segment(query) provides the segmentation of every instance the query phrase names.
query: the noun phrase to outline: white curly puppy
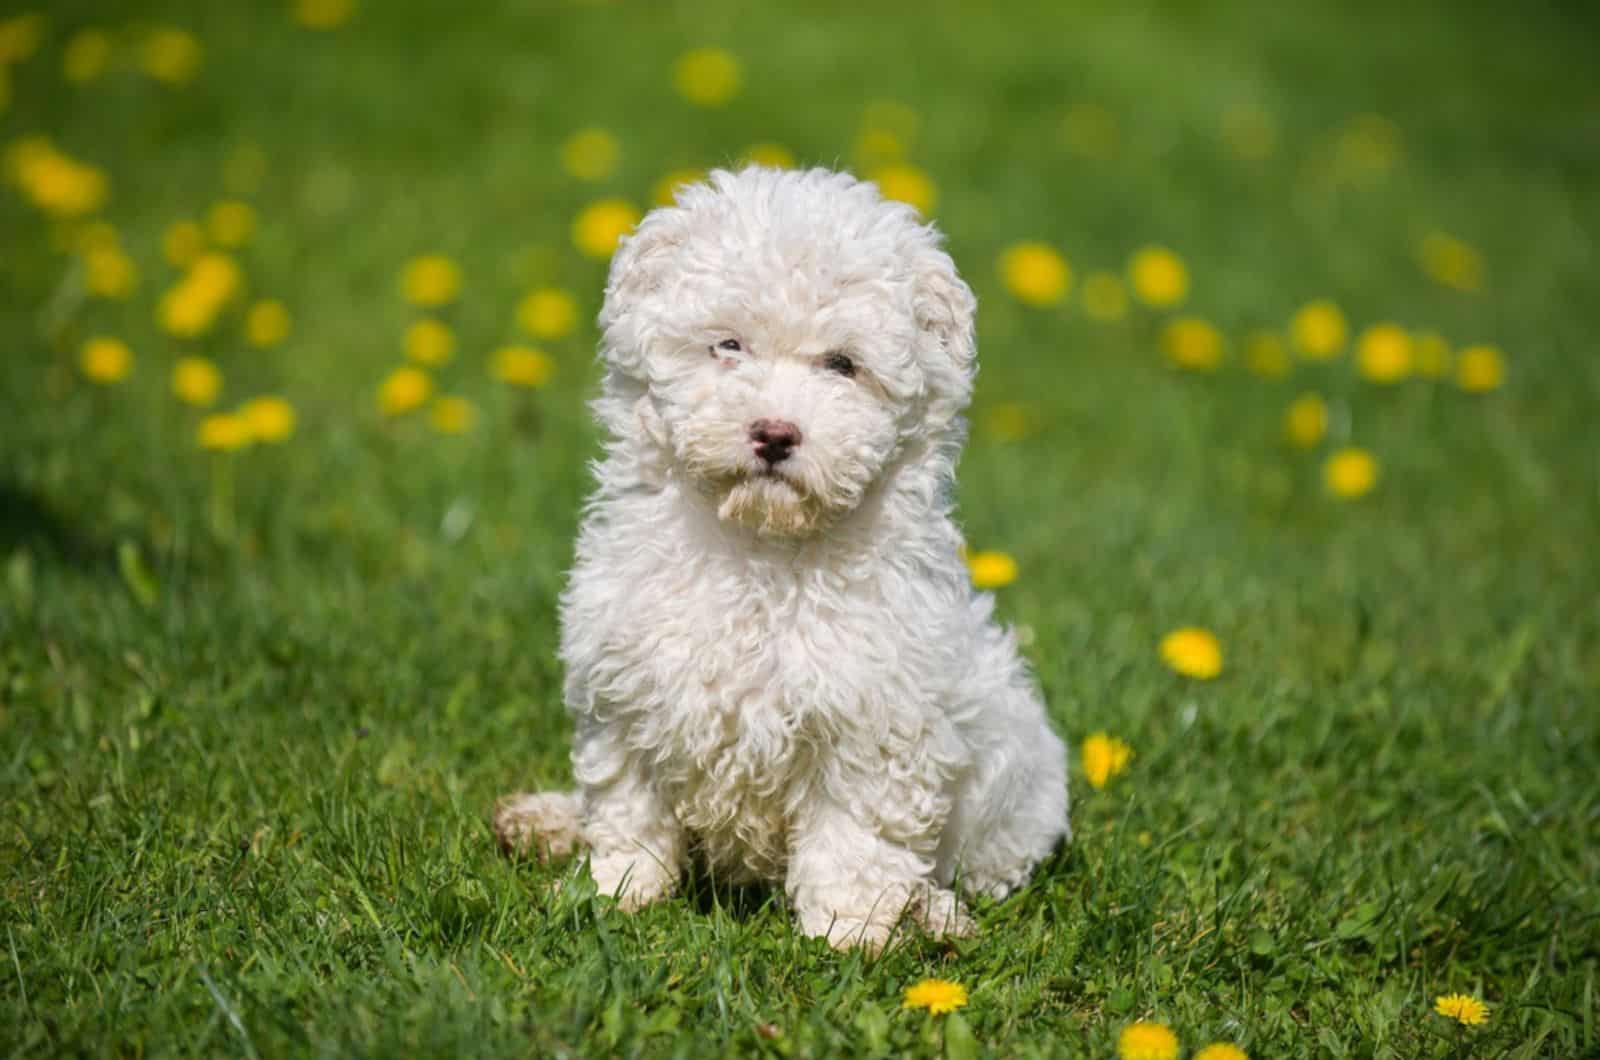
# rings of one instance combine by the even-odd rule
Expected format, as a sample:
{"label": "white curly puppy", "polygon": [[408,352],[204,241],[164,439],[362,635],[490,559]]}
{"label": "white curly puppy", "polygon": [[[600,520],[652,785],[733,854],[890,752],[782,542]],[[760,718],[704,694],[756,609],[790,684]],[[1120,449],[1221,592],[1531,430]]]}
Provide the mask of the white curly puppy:
{"label": "white curly puppy", "polygon": [[930,225],[846,174],[746,168],[679,191],[677,205],[653,211],[615,254],[600,318],[605,381],[594,410],[609,435],[562,607],[565,696],[576,725],[572,764],[580,792],[509,796],[497,809],[494,826],[507,848],[559,855],[586,844],[596,886],[633,910],[672,894],[691,855],[721,878],[782,882],[802,930],[838,945],[883,946],[904,914],[934,933],[972,930],[952,887],[1003,898],[1069,833],[1064,751],[1011,637],[993,622],[991,597],[972,591],[952,513],[953,474],[975,370],[974,299]]}

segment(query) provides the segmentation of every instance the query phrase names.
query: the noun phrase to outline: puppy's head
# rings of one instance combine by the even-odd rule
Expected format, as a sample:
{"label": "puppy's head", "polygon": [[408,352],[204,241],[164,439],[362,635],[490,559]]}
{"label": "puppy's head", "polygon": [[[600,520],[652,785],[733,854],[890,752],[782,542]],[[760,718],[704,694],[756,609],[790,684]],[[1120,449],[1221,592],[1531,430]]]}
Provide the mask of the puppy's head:
{"label": "puppy's head", "polygon": [[768,534],[811,534],[859,504],[875,482],[900,460],[950,459],[959,414],[969,401],[974,371],[974,298],[940,245],[940,236],[907,206],[884,200],[873,185],[820,169],[802,172],[751,168],[713,173],[707,184],[680,189],[676,205],[651,212],[614,257],[601,318],[607,394],[597,406],[616,443],[650,450],[712,503],[721,518]]}

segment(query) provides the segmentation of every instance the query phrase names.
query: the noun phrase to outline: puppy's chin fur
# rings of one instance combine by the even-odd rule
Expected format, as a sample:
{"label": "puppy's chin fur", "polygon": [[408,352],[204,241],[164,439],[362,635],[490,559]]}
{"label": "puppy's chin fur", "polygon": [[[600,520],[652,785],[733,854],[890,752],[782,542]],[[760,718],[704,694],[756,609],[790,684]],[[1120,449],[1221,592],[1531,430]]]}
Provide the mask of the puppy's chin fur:
{"label": "puppy's chin fur", "polygon": [[823,527],[826,514],[821,504],[787,480],[780,477],[765,475],[737,479],[727,488],[717,508],[717,517],[724,522],[744,527],[765,536],[796,537],[814,533]]}

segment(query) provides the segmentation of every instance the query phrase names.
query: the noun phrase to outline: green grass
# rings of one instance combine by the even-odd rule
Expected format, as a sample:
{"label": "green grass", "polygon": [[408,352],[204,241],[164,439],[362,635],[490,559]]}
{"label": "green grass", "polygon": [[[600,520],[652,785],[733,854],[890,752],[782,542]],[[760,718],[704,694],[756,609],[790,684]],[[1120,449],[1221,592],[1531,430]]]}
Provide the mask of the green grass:
{"label": "green grass", "polygon": [[[1600,959],[1600,366],[1594,277],[1600,238],[1592,16],[1525,5],[1107,5],[1074,13],[937,3],[901,16],[880,5],[366,3],[349,27],[312,35],[275,4],[172,2],[112,18],[88,0],[54,0],[41,52],[12,68],[0,142],[40,132],[111,177],[110,219],[144,274],[130,302],[85,301],[45,219],[0,187],[0,574],[0,1044],[12,1055],[840,1055],[1108,1056],[1129,1020],[1165,1021],[1191,1050],[1220,1038],[1261,1057],[1592,1056]],[[970,542],[1014,554],[1022,577],[999,593],[1001,614],[1023,627],[1055,719],[1072,742],[1104,729],[1135,748],[1129,771],[1095,792],[1073,763],[1075,841],[1016,899],[980,910],[981,935],[949,946],[913,938],[874,961],[795,936],[778,895],[706,887],[632,918],[608,910],[577,877],[498,856],[485,817],[497,794],[567,780],[554,610],[596,441],[581,400],[594,389],[592,327],[548,347],[561,372],[549,389],[513,397],[482,370],[487,350],[513,337],[516,298],[538,282],[569,287],[592,318],[604,271],[571,248],[567,226],[583,202],[615,193],[643,203],[663,172],[727,161],[756,141],[780,141],[804,160],[847,163],[866,102],[908,102],[923,119],[910,157],[938,182],[937,216],[980,299],[982,373],[960,496]],[[253,290],[289,304],[294,336],[267,354],[242,344],[235,320],[195,345],[162,338],[152,308],[172,277],[158,250],[164,228],[224,197],[224,161],[247,142],[265,151],[258,237],[239,254]],[[1075,307],[1026,310],[999,288],[994,260],[1019,238],[1061,246],[1080,277],[1154,241],[1177,248],[1194,276],[1188,306],[1234,339],[1233,356],[1214,376],[1170,371],[1159,356],[1160,312],[1096,324]],[[1348,358],[1267,380],[1243,369],[1236,340],[1316,297],[1336,298],[1357,328],[1385,318],[1507,351],[1508,385],[1484,396],[1422,378],[1384,389],[1359,380]],[[479,403],[477,429],[444,438],[417,416],[386,422],[372,400],[414,313],[397,295],[403,261],[435,249],[456,256],[467,278],[441,387]],[[217,458],[194,447],[195,414],[166,393],[171,360],[191,347],[215,357],[228,377],[224,403],[281,392],[301,415],[290,442]],[[196,82],[173,90],[125,69],[70,88],[57,71],[72,29],[186,25],[207,49]],[[672,58],[707,43],[741,56],[746,89],[724,110],[696,111],[669,91]],[[1469,239],[1488,262],[1481,294],[1442,289],[1415,265],[1416,240],[1435,228]],[[1162,633],[1195,623],[1219,634],[1228,666],[1214,683],[1177,678],[1155,654]],[[1401,134],[1393,167],[1359,175],[1338,165],[1340,130],[1359,113],[1383,114]],[[561,172],[559,143],[585,124],[613,130],[625,148],[615,177],[586,187]],[[1384,470],[1374,494],[1343,503],[1322,492],[1319,462],[1342,443],[1371,448]],[[96,388],[75,372],[78,343],[101,331],[127,338],[138,358],[131,380]],[[1223,113],[1238,102],[1263,107],[1278,128],[1271,157],[1243,162],[1218,137]],[[1329,440],[1309,454],[1282,445],[1283,406],[1313,388],[1334,407]],[[927,975],[961,981],[972,1003],[946,1022],[898,1010],[901,989]],[[1104,106],[1120,132],[1108,157],[1076,154],[1061,136],[1069,105]],[[1487,998],[1491,1022],[1467,1032],[1431,1013],[1433,997],[1456,990]],[[986,410],[1026,401],[1041,429],[1012,443],[982,428]]]}

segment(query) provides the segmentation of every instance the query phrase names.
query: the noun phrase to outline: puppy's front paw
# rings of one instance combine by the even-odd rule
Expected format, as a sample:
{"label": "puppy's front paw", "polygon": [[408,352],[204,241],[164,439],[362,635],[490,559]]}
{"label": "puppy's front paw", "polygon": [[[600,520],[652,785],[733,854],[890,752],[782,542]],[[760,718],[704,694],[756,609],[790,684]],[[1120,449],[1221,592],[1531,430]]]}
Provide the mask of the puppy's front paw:
{"label": "puppy's front paw", "polygon": [[493,827],[502,849],[511,855],[532,855],[542,862],[568,856],[581,845],[581,801],[573,792],[543,792],[539,793],[520,793],[504,797],[495,805]]}
{"label": "puppy's front paw", "polygon": [[619,908],[626,912],[634,912],[670,896],[677,886],[677,871],[670,870],[646,851],[594,856],[590,862],[590,871],[599,895],[615,898]]}

